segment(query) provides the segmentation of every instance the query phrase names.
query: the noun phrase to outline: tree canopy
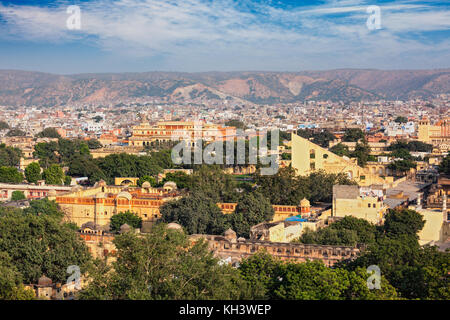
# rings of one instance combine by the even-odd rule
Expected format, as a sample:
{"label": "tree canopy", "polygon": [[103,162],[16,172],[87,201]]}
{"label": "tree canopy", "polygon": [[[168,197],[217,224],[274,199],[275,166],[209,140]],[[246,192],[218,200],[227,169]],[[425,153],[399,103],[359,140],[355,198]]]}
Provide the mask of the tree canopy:
{"label": "tree canopy", "polygon": [[439,166],[439,172],[440,172],[446,175],[450,175],[450,154],[443,159]]}
{"label": "tree canopy", "polygon": [[16,128],[12,128],[14,129],[9,130],[6,135],[6,136],[10,137],[17,136],[26,136],[26,132]]}
{"label": "tree canopy", "polygon": [[40,165],[38,163],[34,162],[30,164],[25,168],[25,176],[28,182],[31,183],[37,183],[39,179],[40,181],[42,178]]}
{"label": "tree canopy", "polygon": [[0,208],[0,233],[2,236],[0,240],[0,252],[5,252],[10,256],[11,260],[21,274],[23,279],[24,283],[37,283],[38,278],[44,274],[56,282],[65,282],[67,278],[66,270],[69,265],[78,265],[83,272],[86,265],[90,260],[90,255],[84,243],[74,231],[65,225],[59,217],[46,214],[36,215],[25,212],[19,209]]}
{"label": "tree canopy", "polygon": [[0,182],[7,183],[12,183],[16,184],[21,183],[24,179],[24,177],[22,173],[18,171],[18,169],[14,167],[10,167],[2,166],[0,168]]}
{"label": "tree canopy", "polygon": [[189,300],[222,299],[250,299],[247,283],[240,276],[239,271],[228,265],[221,265],[208,249],[207,243],[201,240],[191,244],[185,234],[177,230],[167,229],[166,224],[159,224],[152,229],[150,233],[140,236],[130,233],[126,233],[116,237],[114,241],[117,251],[117,259],[113,264],[111,269],[101,264],[90,272],[93,278],[88,287],[79,294],[80,299],[128,299],[161,300],[184,299]]}
{"label": "tree canopy", "polygon": [[36,135],[36,137],[41,138],[61,138],[61,136],[55,128],[45,128],[45,129]]}
{"label": "tree canopy", "polygon": [[[449,253],[437,251],[437,247],[423,246],[419,245],[417,233],[423,228],[424,224],[423,216],[415,211],[407,209],[389,210],[385,217],[385,223],[381,226],[375,226],[361,219],[347,217],[332,224],[328,227],[314,232],[309,231],[302,235],[300,241],[306,243],[333,244],[355,245],[357,243],[364,243],[367,247],[358,258],[352,261],[342,261],[335,266],[350,271],[355,271],[359,268],[366,268],[372,265],[377,265],[390,284],[394,287],[400,297],[410,299],[441,299],[448,300],[450,296],[450,289],[448,272],[450,263]],[[353,232],[354,238],[349,237],[349,232]]]}
{"label": "tree canopy", "polygon": [[45,183],[51,185],[59,185],[64,184],[64,180],[65,176],[63,171],[61,167],[57,164],[53,164],[43,171],[42,176],[44,180],[45,178]]}
{"label": "tree canopy", "polygon": [[365,270],[360,268],[353,271],[349,271],[343,268],[329,268],[319,261],[299,263],[289,262],[283,262],[275,258],[266,252],[262,251],[242,261],[239,268],[243,278],[249,283],[251,293],[255,299],[321,300],[378,299],[397,299],[396,289],[392,287],[384,277],[382,277],[381,290],[369,290],[367,286],[367,274]]}
{"label": "tree canopy", "polygon": [[113,232],[118,232],[123,224],[127,224],[131,227],[136,229],[141,227],[142,225],[142,218],[141,218],[136,214],[132,212],[128,211],[124,212],[121,212],[112,216],[110,220],[110,230]]}
{"label": "tree canopy", "polygon": [[290,167],[285,168],[280,168],[275,175],[261,175],[257,174],[253,175],[257,189],[261,193],[269,200],[271,204],[284,205],[298,205],[303,198],[309,199],[311,203],[324,202],[331,202],[332,196],[332,187],[336,184],[355,184],[355,182],[348,179],[348,176],[344,174],[328,174],[322,171],[313,172],[308,176],[297,176],[294,168]]}
{"label": "tree canopy", "polygon": [[328,148],[330,142],[336,139],[336,136],[330,132],[331,131],[325,129],[323,130],[306,129],[302,129],[297,131],[297,134],[301,137],[305,138],[320,146],[324,148]]}
{"label": "tree canopy", "polygon": [[18,148],[7,146],[4,144],[0,144],[0,166],[10,166],[14,167],[19,165],[20,161],[20,159],[22,156],[22,151]]}
{"label": "tree canopy", "polygon": [[183,226],[188,234],[222,234],[226,229],[226,218],[217,205],[216,202],[200,193],[194,192],[188,196],[178,200],[165,203],[160,209],[163,221],[167,223],[176,222]]}
{"label": "tree canopy", "polygon": [[347,142],[357,142],[360,140],[365,140],[365,134],[361,129],[357,128],[349,128],[351,129],[346,129],[343,136],[342,141]]}

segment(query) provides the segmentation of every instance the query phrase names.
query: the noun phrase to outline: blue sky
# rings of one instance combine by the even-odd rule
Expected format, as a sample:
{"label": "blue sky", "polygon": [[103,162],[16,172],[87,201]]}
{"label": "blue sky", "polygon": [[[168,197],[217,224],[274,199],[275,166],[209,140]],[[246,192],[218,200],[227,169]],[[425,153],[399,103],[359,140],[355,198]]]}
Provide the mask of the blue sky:
{"label": "blue sky", "polygon": [[[347,0],[298,1],[290,0],[182,0],[80,0],[40,1],[22,0],[18,1],[0,1],[0,69],[18,69],[60,73],[174,71],[236,71],[247,70],[292,71],[344,68],[410,69],[450,68],[450,2],[403,0],[405,1]],[[81,10],[81,30],[68,30],[66,23],[69,16],[66,11],[69,5],[78,5]],[[370,30],[366,25],[369,15],[366,10],[374,4],[380,8],[380,29]]]}

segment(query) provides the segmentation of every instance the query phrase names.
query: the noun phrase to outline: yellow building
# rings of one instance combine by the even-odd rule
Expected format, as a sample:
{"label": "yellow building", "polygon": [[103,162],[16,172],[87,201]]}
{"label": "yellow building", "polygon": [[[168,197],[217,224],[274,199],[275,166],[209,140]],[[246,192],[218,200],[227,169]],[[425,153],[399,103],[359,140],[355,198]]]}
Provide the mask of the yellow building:
{"label": "yellow building", "polygon": [[363,188],[353,185],[334,185],[333,190],[332,217],[339,217],[351,216],[363,219],[375,224],[381,224],[383,221],[384,215],[387,209],[383,202],[384,197],[383,194],[383,190],[378,190],[370,188]]}
{"label": "yellow building", "polygon": [[423,142],[432,144],[436,146],[443,144],[450,144],[450,118],[446,118],[439,121],[433,125],[430,123],[429,119],[425,118],[419,121],[418,130],[418,139]]}
{"label": "yellow building", "polygon": [[298,222],[288,222],[280,222],[262,223],[251,227],[250,232],[250,240],[264,241],[277,242],[289,242],[300,237],[303,230],[302,223]]}
{"label": "yellow building", "polygon": [[[300,215],[303,217],[309,217],[318,215],[322,208],[311,208],[310,202],[306,199],[301,199],[299,206],[283,205],[272,205],[274,212],[273,218],[271,222],[279,222],[291,217]],[[219,207],[223,214],[231,214],[235,212],[238,203],[217,203],[218,208]]]}
{"label": "yellow building", "polygon": [[149,221],[153,222],[160,218],[159,207],[167,201],[180,198],[180,194],[176,190],[176,186],[174,182],[169,182],[162,188],[152,188],[149,183],[144,183],[142,188],[137,187],[109,186],[102,180],[93,187],[84,189],[78,186],[73,188],[71,192],[54,197],[49,197],[50,200],[55,200],[61,208],[64,213],[67,220],[75,223],[79,226],[92,221],[95,225],[105,226],[109,223],[112,216],[119,213],[129,211],[135,213],[145,221]]}
{"label": "yellow building", "polygon": [[447,197],[445,194],[443,197],[442,207],[422,207],[421,194],[418,194],[417,205],[412,205],[407,208],[413,210],[414,210],[421,214],[425,222],[424,227],[420,230],[418,234],[419,238],[419,243],[422,245],[428,244],[433,245],[439,245],[445,243],[449,241],[450,221],[450,210],[447,209]]}
{"label": "yellow building", "polygon": [[331,173],[336,174],[343,173],[347,174],[349,178],[355,180],[360,186],[369,186],[375,184],[386,184],[385,180],[377,174],[371,172],[366,168],[358,166],[356,158],[341,157],[315,144],[308,140],[293,133],[292,136],[292,167],[297,170],[297,174],[302,175],[306,175],[323,169],[327,173]]}
{"label": "yellow building", "polygon": [[235,139],[236,133],[236,127],[223,127],[210,123],[174,121],[161,121],[153,125],[145,121],[132,128],[132,137],[129,138],[129,145],[134,146],[142,146],[151,145],[152,143],[169,142],[174,140],[189,139],[202,139],[206,141],[211,141],[219,139],[224,140],[231,138]]}

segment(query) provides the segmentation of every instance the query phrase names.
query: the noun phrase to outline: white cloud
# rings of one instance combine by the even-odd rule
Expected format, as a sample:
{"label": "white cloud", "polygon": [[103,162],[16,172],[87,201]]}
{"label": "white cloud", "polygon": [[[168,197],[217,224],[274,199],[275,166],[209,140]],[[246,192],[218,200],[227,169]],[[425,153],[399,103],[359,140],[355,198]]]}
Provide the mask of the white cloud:
{"label": "white cloud", "polygon": [[366,4],[360,0],[332,1],[323,6],[288,9],[274,8],[267,4],[256,6],[249,0],[245,3],[254,9],[245,11],[243,4],[228,0],[205,1],[201,0],[120,0],[116,1],[99,0],[82,4],[82,29],[78,31],[66,30],[67,12],[65,3],[53,8],[26,6],[0,6],[0,15],[6,22],[6,31],[0,36],[35,41],[65,42],[78,39],[92,41],[105,51],[140,57],[165,56],[168,65],[177,66],[192,62],[197,68],[199,63],[208,69],[216,65],[236,65],[235,70],[248,63],[250,69],[257,66],[281,69],[288,67],[295,68],[304,64],[314,65],[330,63],[322,61],[326,57],[340,59],[341,64],[357,63],[369,59],[382,60],[386,53],[398,55],[415,52],[418,58],[445,52],[450,46],[448,39],[436,44],[432,49],[420,39],[403,39],[399,33],[444,30],[450,30],[450,11],[423,4],[417,4],[412,1],[381,6],[383,30],[372,32],[366,28]]}

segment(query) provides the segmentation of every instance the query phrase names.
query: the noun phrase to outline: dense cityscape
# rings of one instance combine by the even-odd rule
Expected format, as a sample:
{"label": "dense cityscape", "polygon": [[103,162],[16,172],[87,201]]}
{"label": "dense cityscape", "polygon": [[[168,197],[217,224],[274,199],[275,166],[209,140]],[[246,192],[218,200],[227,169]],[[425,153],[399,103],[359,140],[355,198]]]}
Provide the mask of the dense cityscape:
{"label": "dense cityscape", "polygon": [[[429,101],[380,101],[344,104],[322,101],[299,104],[248,106],[242,105],[224,106],[167,105],[150,102],[117,106],[89,105],[63,106],[53,108],[1,106],[1,173],[2,251],[15,250],[7,259],[17,265],[12,270],[22,282],[3,298],[86,299],[144,299],[148,298],[191,299],[349,299],[449,299],[448,272],[449,220],[446,197],[449,193],[450,100],[443,94]],[[143,259],[160,259],[160,272],[168,272],[167,259],[187,259],[175,247],[181,245],[197,253],[199,259],[208,259],[208,264],[195,271],[200,290],[191,288],[178,292],[157,284],[158,274],[142,275],[131,273],[129,282],[140,276],[143,284],[120,292],[114,291],[116,278],[127,279],[117,268],[128,261],[126,250],[143,250],[165,234],[167,228],[181,234],[166,240],[167,251],[161,256],[147,256]],[[219,162],[215,164],[174,164],[172,154],[173,145],[193,138],[197,127],[202,143],[195,144],[205,153],[210,144],[244,141],[248,144],[253,139],[260,139],[265,132],[275,129],[279,131],[279,145],[268,153],[275,155],[278,169],[275,175],[261,175],[261,160],[255,163]],[[293,284],[271,282],[270,277],[283,277],[290,270],[281,261],[319,276],[341,272],[365,282],[364,267],[375,265],[383,266],[380,290],[354,292],[353,283],[338,291],[319,287],[314,290],[285,291]],[[56,238],[47,240],[55,253],[50,259],[43,250],[40,258],[51,260],[39,265],[27,260],[25,245],[18,253],[13,240],[5,235],[17,232],[17,223],[30,224],[28,219],[58,230]],[[435,278],[411,288],[408,277],[396,278],[394,273],[412,263],[415,277],[429,267],[436,268]],[[225,286],[225,277],[219,281],[203,283],[204,277],[217,277],[223,272],[240,279],[239,288],[216,292],[214,286]],[[54,268],[58,261],[69,261],[83,270],[80,282],[66,283],[65,265]],[[391,247],[400,250],[396,267],[388,268]],[[24,230],[25,243],[32,245],[33,237]],[[215,270],[214,261],[218,261],[223,270]],[[47,227],[40,229],[44,238],[48,232]],[[339,286],[342,278],[330,286]],[[73,247],[73,252],[66,251],[68,245]],[[146,289],[150,284],[156,292]],[[263,280],[254,274],[265,275]],[[60,237],[67,237],[62,245]]]}
{"label": "dense cityscape", "polygon": [[[0,59],[0,85],[0,300],[72,300],[71,305],[86,300],[171,300],[166,314],[177,314],[178,318],[244,315],[274,316],[280,309],[276,301],[291,302],[295,309],[307,300],[394,300],[408,303],[419,300],[450,301],[450,70],[448,66],[448,39],[434,32],[448,34],[448,9],[433,2],[410,5],[382,3],[383,27],[379,24],[380,7],[358,0],[342,4],[335,1],[306,5],[264,3],[228,4],[197,0],[180,3],[161,0],[93,0],[66,8],[61,3],[31,4],[0,2],[0,27],[5,27],[8,36],[0,36]],[[416,10],[429,13],[422,29],[415,30],[422,48],[390,36],[412,38],[394,22]],[[292,27],[290,18],[304,11],[312,16],[328,15],[337,32],[326,29],[324,20],[303,20],[300,27]],[[344,24],[362,7],[371,15],[361,28]],[[151,45],[136,38],[157,25],[160,32]],[[205,301],[240,301],[234,306],[201,304]],[[233,71],[259,68],[268,64],[267,69],[305,71]],[[131,18],[129,27],[117,21],[122,15]],[[365,51],[372,41],[380,44],[379,50]],[[62,28],[62,13],[73,14]],[[303,41],[302,51],[290,44],[294,41]],[[154,23],[143,13],[152,8]],[[110,9],[111,17],[102,12],[102,5]],[[196,34],[207,27],[212,34]],[[355,34],[346,32],[352,27],[359,28]],[[209,49],[214,59],[203,56]],[[74,61],[66,65],[65,54]],[[337,38],[342,46],[331,46]],[[317,33],[309,30],[317,23]],[[123,48],[134,52],[128,57]]]}

